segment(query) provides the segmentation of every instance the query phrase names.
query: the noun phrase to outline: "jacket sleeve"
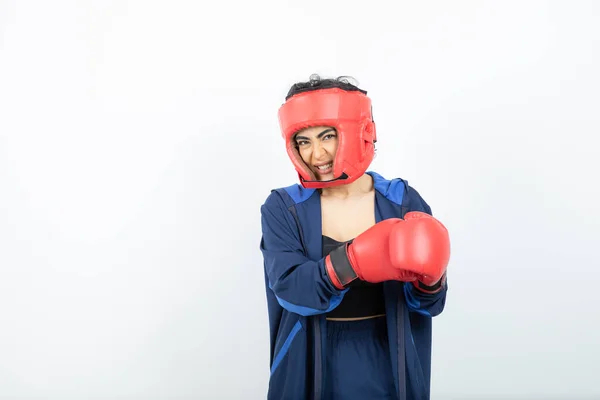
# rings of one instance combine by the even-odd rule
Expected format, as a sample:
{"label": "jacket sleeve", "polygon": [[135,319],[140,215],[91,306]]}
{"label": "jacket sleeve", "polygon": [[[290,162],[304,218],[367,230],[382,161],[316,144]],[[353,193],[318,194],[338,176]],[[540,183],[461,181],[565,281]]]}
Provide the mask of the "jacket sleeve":
{"label": "jacket sleeve", "polygon": [[305,316],[320,314],[329,312],[339,305],[347,289],[339,290],[334,286],[326,273],[324,259],[315,261],[306,257],[299,230],[291,213],[285,206],[278,194],[273,193],[261,207],[261,214],[262,236],[260,248],[263,255],[265,272],[267,277],[268,289],[272,291],[280,305],[289,311]]}
{"label": "jacket sleeve", "polygon": [[[408,283],[404,283],[404,292],[406,303],[410,311],[431,317],[437,316],[443,311],[445,304],[448,286],[446,273],[440,281],[439,286],[430,290],[422,289],[418,284]],[[433,215],[430,207],[415,189],[406,184],[406,191],[403,198],[403,208],[405,212],[416,211],[424,212],[430,215]]]}

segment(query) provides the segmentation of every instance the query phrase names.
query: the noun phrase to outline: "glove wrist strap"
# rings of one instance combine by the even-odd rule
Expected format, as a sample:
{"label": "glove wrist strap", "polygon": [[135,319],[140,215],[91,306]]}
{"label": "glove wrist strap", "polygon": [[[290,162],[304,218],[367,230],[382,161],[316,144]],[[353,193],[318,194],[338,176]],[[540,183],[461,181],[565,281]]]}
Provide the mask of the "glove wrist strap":
{"label": "glove wrist strap", "polygon": [[446,281],[446,274],[444,271],[444,273],[440,279],[433,285],[429,286],[420,281],[413,281],[413,284],[416,288],[425,293],[434,294],[440,292],[443,288],[444,285]]}
{"label": "glove wrist strap", "polygon": [[348,243],[333,250],[327,257],[325,261],[327,273],[334,285],[340,290],[345,288],[358,278],[358,277],[349,260],[347,252]]}

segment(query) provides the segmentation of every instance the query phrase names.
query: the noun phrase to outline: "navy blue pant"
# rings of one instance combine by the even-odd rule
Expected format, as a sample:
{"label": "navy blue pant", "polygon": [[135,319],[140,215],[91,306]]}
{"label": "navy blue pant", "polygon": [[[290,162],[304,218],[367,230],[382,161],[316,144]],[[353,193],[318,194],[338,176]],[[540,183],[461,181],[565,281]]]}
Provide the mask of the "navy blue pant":
{"label": "navy blue pant", "polygon": [[391,400],[397,398],[392,374],[385,317],[381,317],[358,321],[327,321],[327,327],[326,396],[327,400],[359,400]]}

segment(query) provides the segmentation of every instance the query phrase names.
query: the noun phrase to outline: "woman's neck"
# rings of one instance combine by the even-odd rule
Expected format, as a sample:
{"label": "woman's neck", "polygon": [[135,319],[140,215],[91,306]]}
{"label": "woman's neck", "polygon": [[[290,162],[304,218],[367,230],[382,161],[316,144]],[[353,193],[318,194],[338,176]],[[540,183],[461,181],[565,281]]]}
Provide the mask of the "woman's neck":
{"label": "woman's neck", "polygon": [[363,196],[369,193],[373,190],[373,180],[370,175],[365,173],[365,174],[355,181],[349,184],[344,185],[325,188],[321,189],[321,196],[326,197],[332,197],[344,199],[345,198],[358,196],[359,197]]}

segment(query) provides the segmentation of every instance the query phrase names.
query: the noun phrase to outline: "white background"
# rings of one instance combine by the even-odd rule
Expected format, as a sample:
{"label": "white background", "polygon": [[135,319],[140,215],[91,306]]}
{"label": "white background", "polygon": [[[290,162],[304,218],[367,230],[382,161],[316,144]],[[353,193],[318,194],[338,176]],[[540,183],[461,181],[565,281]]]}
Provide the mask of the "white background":
{"label": "white background", "polygon": [[597,380],[600,338],[598,231],[600,225],[597,148],[600,120],[600,2],[588,1],[451,1],[408,2],[318,1],[94,1],[0,1],[0,399],[264,399],[268,381],[268,332],[260,240],[260,206],[272,188],[297,183],[279,134],[276,112],[291,84],[316,72],[324,76],[353,75],[372,98],[379,142],[373,169],[388,178],[400,176],[417,189],[452,233],[452,250],[446,311],[434,320],[432,399],[579,399],[600,397]]}

